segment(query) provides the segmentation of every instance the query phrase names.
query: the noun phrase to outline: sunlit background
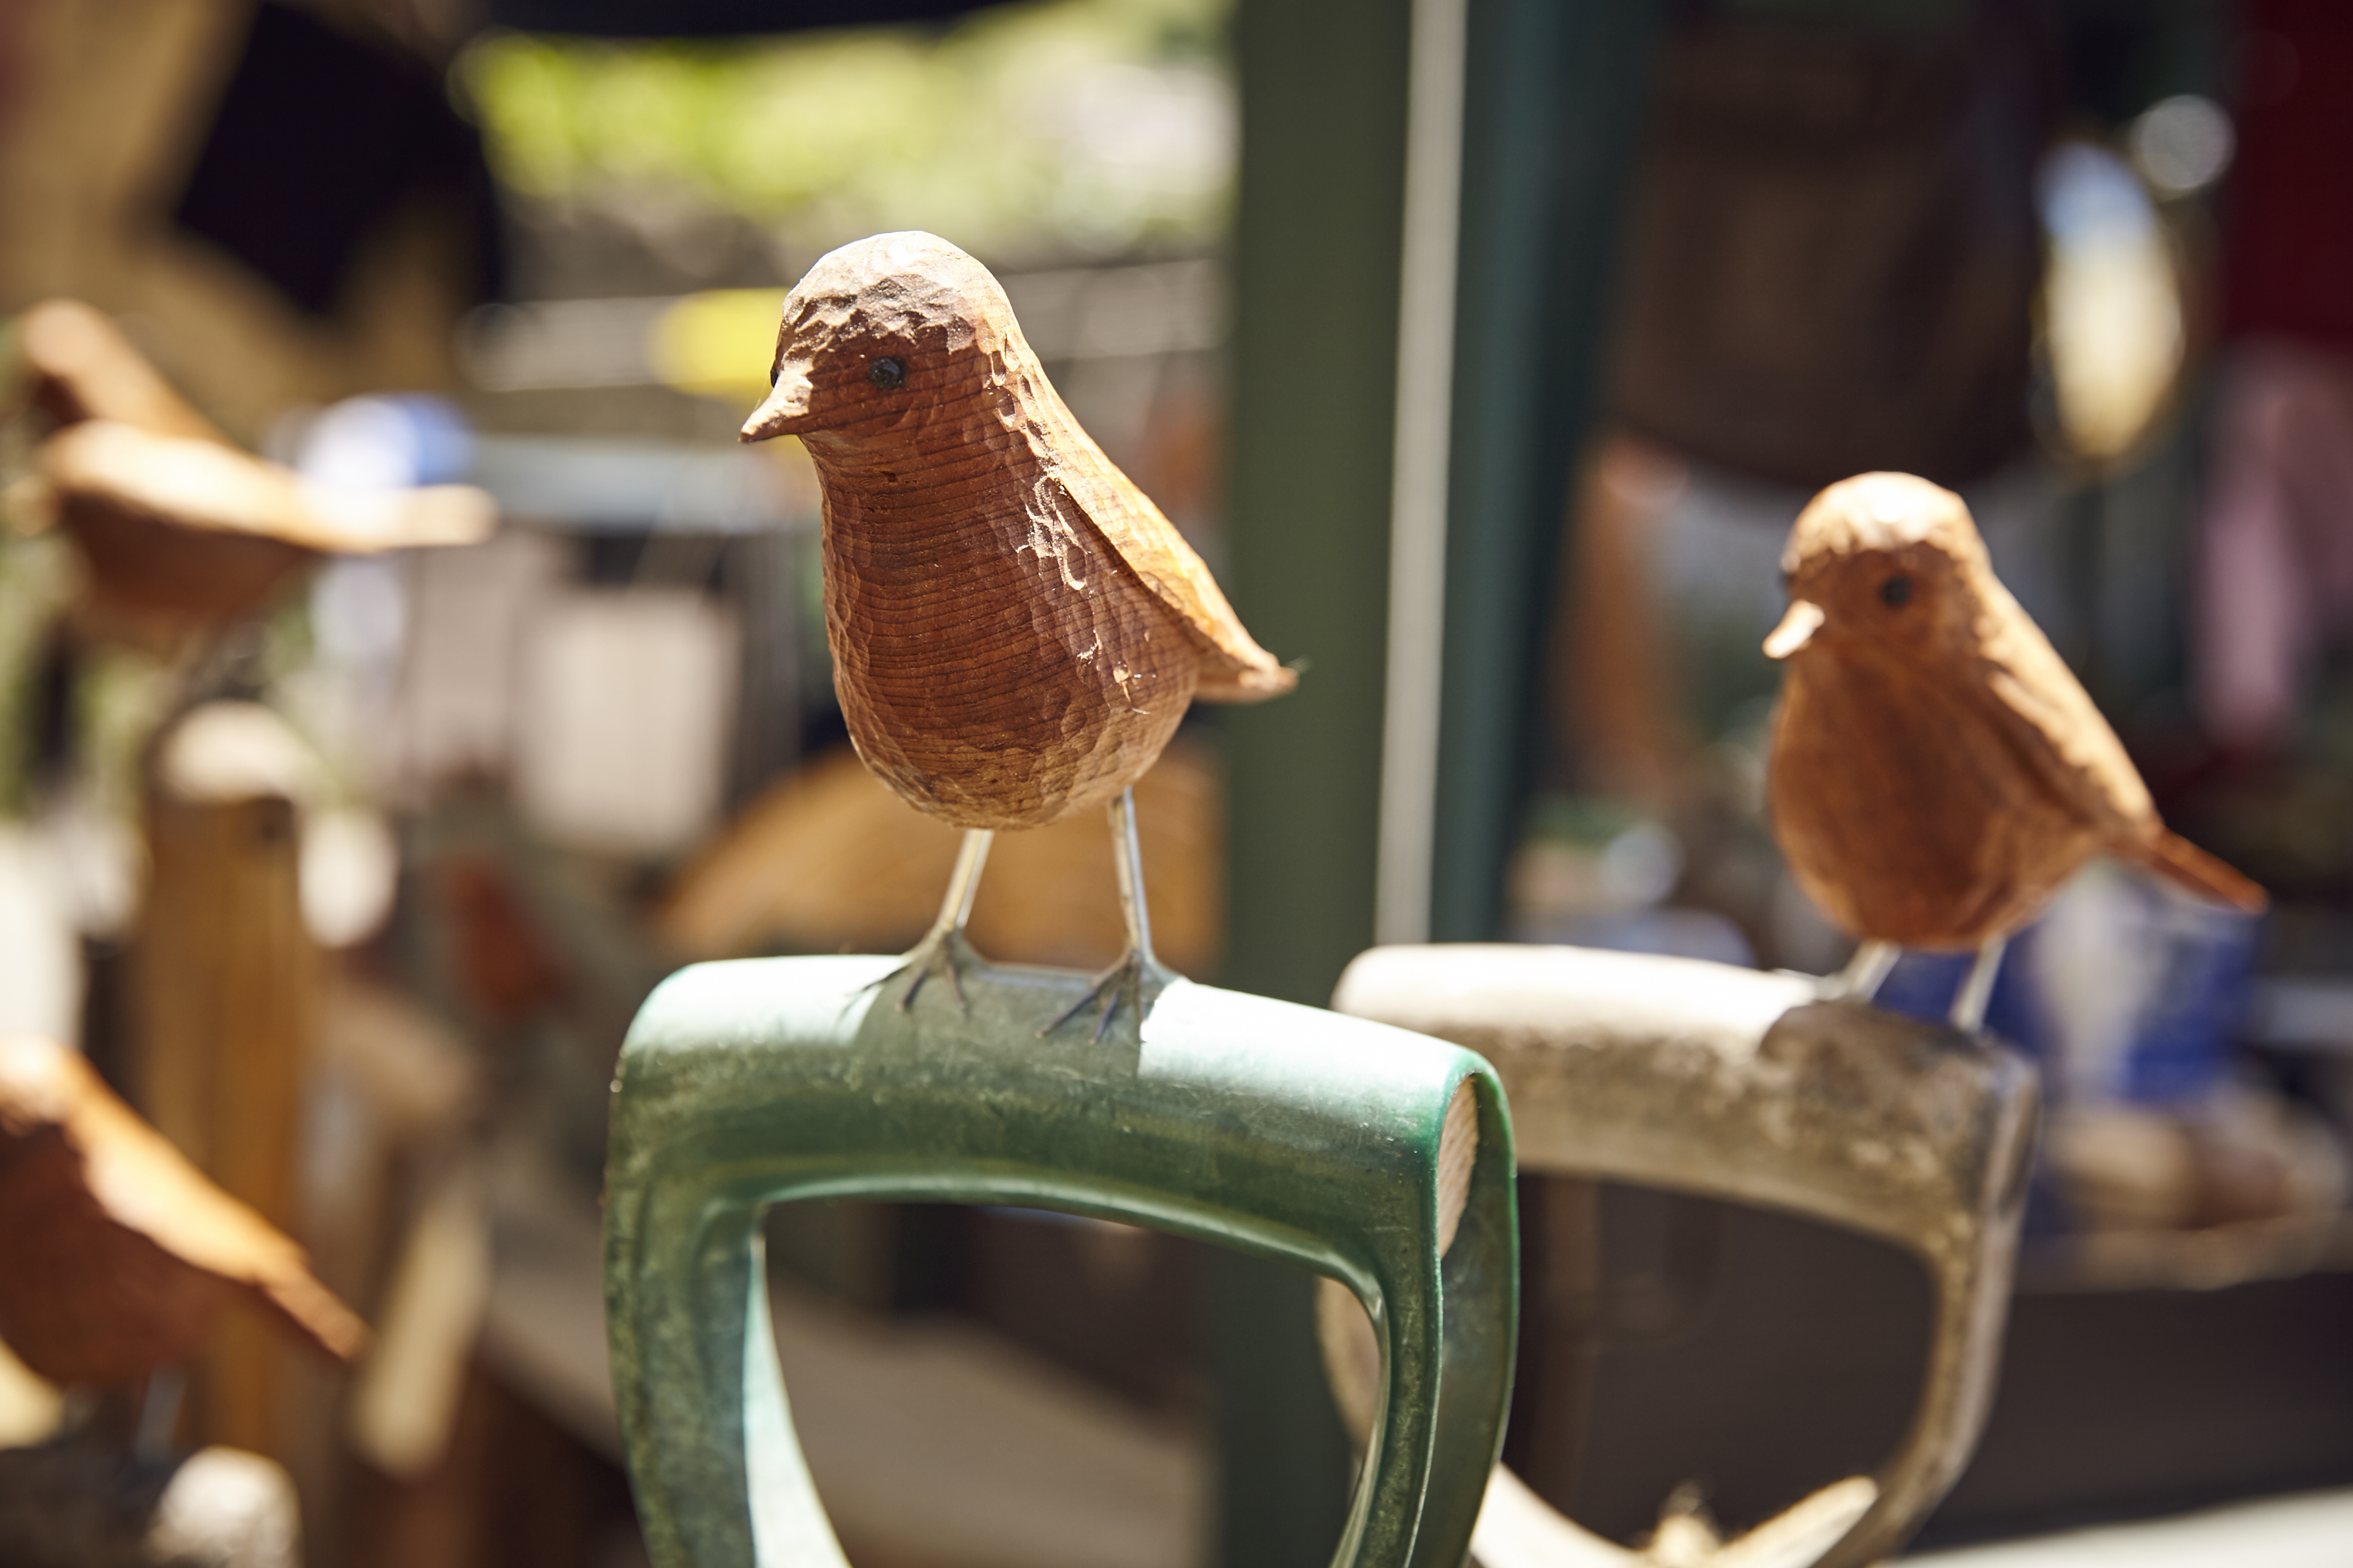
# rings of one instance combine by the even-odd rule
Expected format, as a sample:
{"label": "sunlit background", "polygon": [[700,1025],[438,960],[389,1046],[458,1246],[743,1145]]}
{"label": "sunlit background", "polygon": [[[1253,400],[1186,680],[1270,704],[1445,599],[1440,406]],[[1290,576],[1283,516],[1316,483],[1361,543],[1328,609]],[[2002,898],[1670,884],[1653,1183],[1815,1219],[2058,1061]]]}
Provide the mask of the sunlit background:
{"label": "sunlit background", "polygon": [[[454,0],[38,0],[0,10],[0,339],[11,367],[0,477],[0,1030],[71,1045],[214,1178],[291,1234],[376,1333],[369,1359],[341,1372],[250,1331],[137,1387],[58,1388],[0,1349],[0,1445],[142,1430],[169,1451],[228,1443],[285,1467],[314,1565],[641,1563],[606,1361],[597,1228],[607,1089],[627,1021],[661,976],[694,959],[904,948],[932,920],[956,839],[892,799],[849,752],[826,653],[817,479],[795,442],[741,447],[789,285],[830,247],[881,230],[927,228],[987,261],[1079,420],[1180,527],[1303,687],[1288,707],[1189,723],[1138,791],[1160,953],[1183,973],[1315,1003],[1375,931],[1393,613],[1401,329],[1443,315],[1439,523],[1463,537],[1518,507],[1503,565],[1449,577],[1447,681],[1509,692],[1493,722],[1452,683],[1431,742],[1437,869],[1402,929],[1827,973],[1852,950],[1782,869],[1762,808],[1782,537],[1811,490],[1860,468],[1909,468],[1964,492],[2006,581],[2102,704],[2173,824],[2273,889],[2260,928],[2094,864],[2017,945],[1992,1016],[2053,1086],[2006,1384],[1980,1461],[1928,1530],[1932,1545],[2353,1482],[2353,1238],[2343,1212],[2353,1100],[2353,238],[2342,219],[2353,34],[2313,4],[1715,0],[1531,15],[1471,0],[1460,279],[1429,298],[1399,253],[1411,205],[1409,21],[1443,5],[1166,0],[779,8]],[[815,1475],[859,1568],[1171,1568],[1267,1562],[1231,1426],[1297,1398],[1234,1371],[1253,1334],[1306,1346],[1303,1296],[1248,1295],[1205,1250],[1156,1234],[1030,1212],[835,1205],[771,1220],[778,1339]],[[1730,1526],[1776,1510],[1786,1468],[1830,1479],[1897,1436],[1926,1308],[1892,1253],[1768,1216],[1529,1177],[1521,1394],[1508,1458],[1541,1492],[1628,1542],[1690,1480]],[[196,549],[159,597],[95,543],[177,447],[54,447],[84,413],[219,446],[279,464],[243,476],[320,546],[260,573]],[[1002,841],[971,931],[992,958],[1093,967],[1119,943],[1107,846],[1092,821]],[[1335,1528],[1346,1459],[1305,1350],[1297,1473],[1314,1531]],[[1726,1378],[1807,1416],[1787,1437],[1707,1417]],[[1886,999],[1940,1017],[1955,965],[1912,954]],[[118,403],[68,411],[42,366],[78,354]],[[1596,1296],[1649,1302],[1649,1327],[1599,1329]],[[1788,1331],[1787,1357],[1746,1360],[1741,1324]],[[283,802],[268,845],[235,825]]]}

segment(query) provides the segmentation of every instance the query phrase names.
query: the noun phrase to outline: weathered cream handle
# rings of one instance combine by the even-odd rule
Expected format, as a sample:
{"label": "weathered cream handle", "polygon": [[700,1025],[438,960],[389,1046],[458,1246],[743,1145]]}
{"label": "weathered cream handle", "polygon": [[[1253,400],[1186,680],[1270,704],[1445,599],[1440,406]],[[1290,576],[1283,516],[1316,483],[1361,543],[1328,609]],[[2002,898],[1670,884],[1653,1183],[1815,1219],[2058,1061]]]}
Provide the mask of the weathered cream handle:
{"label": "weathered cream handle", "polygon": [[[1716,1547],[1693,1541],[1672,1560],[1719,1568],[1862,1568],[1893,1551],[1958,1478],[1983,1425],[1998,1359],[2039,1100],[2032,1069],[1999,1047],[1864,1006],[1818,1002],[1812,981],[1693,961],[1559,948],[1467,945],[1375,949],[1352,963],[1335,994],[1335,1008],[1449,1040],[1484,1055],[1507,1086],[1521,1170],[1613,1179],[1781,1209],[1874,1235],[1920,1257],[1933,1279],[1936,1319],[1918,1407],[1900,1448],[1871,1476],[1837,1480],[1739,1539]],[[1667,1552],[1633,1552],[1581,1530],[1499,1466],[1490,1482],[1473,1547],[1483,1568],[1620,1568],[1667,1560]],[[1328,1371],[1345,1417],[1360,1426],[1368,1412],[1362,1313],[1328,1293],[1320,1315]]]}

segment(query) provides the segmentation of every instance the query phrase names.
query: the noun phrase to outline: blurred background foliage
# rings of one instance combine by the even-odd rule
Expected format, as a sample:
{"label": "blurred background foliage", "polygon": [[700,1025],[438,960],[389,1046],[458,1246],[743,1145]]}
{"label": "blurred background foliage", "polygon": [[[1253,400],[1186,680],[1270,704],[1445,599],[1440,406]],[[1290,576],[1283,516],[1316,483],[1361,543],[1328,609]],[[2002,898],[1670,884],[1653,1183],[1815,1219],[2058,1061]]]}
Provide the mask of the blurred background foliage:
{"label": "blurred background foliage", "polygon": [[1222,58],[1228,0],[1060,0],[986,11],[949,26],[832,31],[761,39],[645,43],[494,32],[466,48],[452,79],[477,114],[496,174],[514,194],[554,205],[631,212],[697,200],[765,227],[790,253],[811,254],[873,231],[916,226],[955,235],[970,249],[998,257],[1092,257],[1205,247],[1223,233],[1232,169],[1233,107]]}

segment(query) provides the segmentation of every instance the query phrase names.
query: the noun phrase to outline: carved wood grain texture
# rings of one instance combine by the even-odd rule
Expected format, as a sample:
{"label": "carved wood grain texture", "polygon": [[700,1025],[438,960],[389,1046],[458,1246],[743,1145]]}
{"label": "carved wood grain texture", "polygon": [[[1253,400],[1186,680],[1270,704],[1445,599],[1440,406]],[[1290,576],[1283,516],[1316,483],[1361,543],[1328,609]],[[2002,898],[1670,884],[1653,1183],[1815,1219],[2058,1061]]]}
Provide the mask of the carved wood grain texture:
{"label": "carved wood grain texture", "polygon": [[2092,854],[2105,851],[2148,864],[2191,890],[2253,911],[2264,906],[2261,889],[2166,829],[2123,746],[2046,637],[1997,579],[1967,507],[1952,493],[1909,475],[1867,474],[1825,489],[1797,520],[1782,559],[1792,612],[1767,647],[1788,664],[1772,733],[1767,798],[1775,834],[1796,880],[1832,920],[1852,934],[1934,951],[1972,948],[2026,921]]}
{"label": "carved wood grain texture", "polygon": [[797,434],[806,442],[823,488],[826,616],[839,694],[859,753],[905,800],[964,827],[1040,826],[1106,803],[1152,765],[1194,697],[1250,701],[1288,689],[1296,678],[1247,636],[1203,563],[1161,512],[1103,454],[1056,395],[993,276],[965,253],[928,235],[881,235],[823,258],[786,300],[775,361],[774,391],[744,428],[746,440]]}

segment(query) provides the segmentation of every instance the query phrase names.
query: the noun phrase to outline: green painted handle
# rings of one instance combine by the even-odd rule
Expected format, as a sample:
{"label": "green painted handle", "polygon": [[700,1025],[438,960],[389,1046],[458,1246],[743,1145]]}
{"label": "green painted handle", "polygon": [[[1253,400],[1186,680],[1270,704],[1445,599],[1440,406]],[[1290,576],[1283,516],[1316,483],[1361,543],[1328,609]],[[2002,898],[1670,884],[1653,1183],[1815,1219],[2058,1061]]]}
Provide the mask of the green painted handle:
{"label": "green painted handle", "polygon": [[[671,977],[649,999],[630,1031],[616,1083],[606,1211],[607,1318],[621,1421],[646,1538],[659,1568],[796,1568],[845,1563],[798,1450],[770,1332],[757,1215],[773,1202],[849,1197],[1027,1205],[1120,1219],[1302,1264],[1348,1284],[1366,1308],[1383,1345],[1382,1409],[1335,1568],[1460,1568],[1501,1438],[1514,1358],[1517,1257],[1509,1119],[1495,1075],[1474,1053],[1383,1025],[1177,981],[1161,994],[1141,1033],[1094,1044],[1078,1020],[1041,1041],[1036,1030],[1085,990],[1085,978],[1056,971],[990,969],[965,976],[966,1010],[936,981],[903,1013],[874,985],[898,961],[849,956],[702,964]],[[1465,1079],[1476,1086],[1480,1140],[1468,1203],[1452,1247],[1438,1253],[1438,1155],[1445,1107]]]}

